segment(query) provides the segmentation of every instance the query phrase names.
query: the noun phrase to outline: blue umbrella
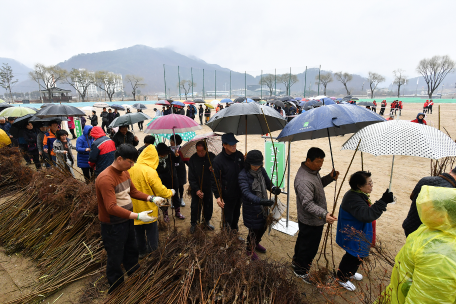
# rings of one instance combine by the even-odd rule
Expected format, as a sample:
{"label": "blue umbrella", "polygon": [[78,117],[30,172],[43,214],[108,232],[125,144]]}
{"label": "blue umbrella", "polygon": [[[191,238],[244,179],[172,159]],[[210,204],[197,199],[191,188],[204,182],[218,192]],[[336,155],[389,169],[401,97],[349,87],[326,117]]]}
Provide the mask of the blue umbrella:
{"label": "blue umbrella", "polygon": [[181,106],[181,107],[185,107],[185,104],[179,101],[174,101],[170,104],[172,105]]}
{"label": "blue umbrella", "polygon": [[233,101],[232,100],[228,98],[225,98],[221,100],[220,103],[232,103]]}
{"label": "blue umbrella", "polygon": [[332,149],[330,139],[331,136],[337,136],[356,132],[368,125],[379,122],[385,121],[385,119],[379,115],[362,107],[348,104],[344,105],[332,105],[320,107],[303,113],[293,119],[286,125],[277,138],[278,141],[294,141],[314,139],[328,137],[329,141],[332,161],[334,169],[334,162],[332,156]]}
{"label": "blue umbrella", "polygon": [[111,107],[110,108],[119,110],[123,110],[124,112],[125,108],[122,106],[117,104],[113,104],[109,106]]}
{"label": "blue umbrella", "polygon": [[254,102],[254,100],[249,98],[246,98],[248,99],[244,102],[251,103],[249,102]]}
{"label": "blue umbrella", "polygon": [[322,98],[321,101],[322,101],[324,105],[328,105],[337,104],[330,98]]}

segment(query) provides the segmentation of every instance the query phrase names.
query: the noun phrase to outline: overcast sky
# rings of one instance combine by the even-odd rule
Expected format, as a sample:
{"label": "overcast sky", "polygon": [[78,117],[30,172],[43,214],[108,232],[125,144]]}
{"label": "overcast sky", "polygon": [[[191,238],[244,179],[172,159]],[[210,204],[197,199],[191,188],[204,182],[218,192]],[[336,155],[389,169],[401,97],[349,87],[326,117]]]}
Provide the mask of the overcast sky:
{"label": "overcast sky", "polygon": [[186,55],[193,55],[211,63],[215,63],[233,70],[258,74],[260,70],[286,69],[290,67],[296,72],[301,72],[306,66],[317,67],[321,64],[324,70],[343,71],[365,75],[370,71],[379,72],[390,79],[393,70],[403,68],[409,77],[417,76],[416,67],[420,59],[438,55],[447,55],[456,60],[456,42],[454,38],[456,1],[422,0],[364,0],[352,1],[334,0],[318,1],[238,0],[220,1],[216,0],[152,1],[83,0],[71,1],[15,0],[1,3],[0,57],[13,58],[31,67],[34,63],[55,64],[77,54],[113,50],[139,44],[155,47],[168,47]]}

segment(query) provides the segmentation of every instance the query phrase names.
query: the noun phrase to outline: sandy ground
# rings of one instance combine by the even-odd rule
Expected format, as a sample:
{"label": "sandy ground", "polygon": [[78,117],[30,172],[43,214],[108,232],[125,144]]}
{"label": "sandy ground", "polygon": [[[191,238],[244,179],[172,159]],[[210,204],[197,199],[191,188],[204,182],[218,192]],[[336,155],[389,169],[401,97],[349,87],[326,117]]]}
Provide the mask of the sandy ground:
{"label": "sandy ground", "polygon": [[[430,160],[416,157],[398,156],[395,161],[392,190],[397,199],[397,204],[389,205],[388,209],[377,222],[377,237],[387,243],[388,249],[395,255],[406,241],[401,225],[409,210],[410,202],[409,196],[418,180],[430,174]],[[0,296],[1,302],[12,299],[27,291],[31,282],[37,281],[36,271],[30,261],[20,255],[12,256],[5,256],[4,250],[0,250]],[[326,174],[331,171],[331,164],[328,139],[318,139],[311,141],[300,141],[291,143],[290,220],[297,222],[297,213],[293,185],[294,177],[309,148],[314,147],[319,147],[324,150],[327,155],[321,173]],[[379,199],[389,184],[392,156],[375,157],[364,153],[364,170],[371,171],[374,187],[371,197],[374,201]],[[297,235],[291,236],[272,230],[270,234],[265,236],[261,244],[269,250],[266,254],[259,254],[261,258],[266,258],[290,262],[293,255]],[[342,137],[331,138],[336,170],[340,171],[340,177],[337,185],[338,189],[354,152],[340,149],[342,145],[350,136],[346,135]],[[51,303],[61,295],[55,303],[78,303],[77,298],[84,287],[81,282],[75,282],[47,300]],[[456,120],[456,104],[441,104],[441,126],[446,128],[451,135],[456,136],[455,124]],[[187,206],[180,209],[187,218],[183,220],[175,220],[175,225],[180,229],[188,231],[190,224],[190,197],[185,197]],[[413,120],[421,109],[422,104],[406,104],[400,119],[405,120]],[[259,135],[247,135],[248,150],[255,149],[264,151],[264,139]],[[335,182],[325,188],[328,206],[331,211],[335,197]],[[436,104],[434,112],[426,118],[429,125],[438,126],[438,108]],[[214,201],[214,207],[213,224],[219,229],[221,211]],[[361,170],[361,158],[358,152],[348,174]],[[338,246],[334,245],[335,262],[337,266],[344,252]],[[237,136],[239,150],[244,153],[245,136]],[[340,204],[343,194],[349,189],[348,180],[344,183],[338,203]],[[139,132],[135,125],[135,134],[140,140],[140,147],[146,134]],[[312,293],[313,287],[300,283],[304,291],[308,294]],[[202,134],[212,131],[206,126],[195,133]],[[247,230],[242,224],[241,215],[240,232],[246,236]],[[144,112],[153,117],[152,106]],[[281,201],[286,202],[286,195],[280,194]],[[273,136],[277,136],[280,132],[274,132]],[[170,226],[174,225],[171,217]]]}

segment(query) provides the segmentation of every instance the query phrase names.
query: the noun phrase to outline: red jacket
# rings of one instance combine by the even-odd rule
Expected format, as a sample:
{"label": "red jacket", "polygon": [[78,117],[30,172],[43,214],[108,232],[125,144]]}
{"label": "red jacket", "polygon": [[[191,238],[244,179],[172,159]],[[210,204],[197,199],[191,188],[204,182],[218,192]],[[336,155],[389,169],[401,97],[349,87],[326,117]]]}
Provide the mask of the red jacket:
{"label": "red jacket", "polygon": [[399,108],[402,109],[403,109],[402,101],[399,101]]}
{"label": "red jacket", "polygon": [[429,101],[427,101],[424,103],[424,107],[427,107],[429,105]]}
{"label": "red jacket", "polygon": [[[411,122],[416,123],[421,123],[417,120],[419,119],[417,117],[416,119],[411,121]],[[426,121],[423,119],[421,124],[427,125]]]}

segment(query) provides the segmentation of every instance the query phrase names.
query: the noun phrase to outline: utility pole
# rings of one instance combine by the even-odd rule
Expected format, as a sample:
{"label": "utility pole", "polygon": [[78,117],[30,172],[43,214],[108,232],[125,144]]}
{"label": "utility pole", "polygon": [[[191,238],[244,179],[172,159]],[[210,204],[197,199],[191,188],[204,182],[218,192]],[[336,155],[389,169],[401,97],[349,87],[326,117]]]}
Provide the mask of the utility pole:
{"label": "utility pole", "polygon": [[245,72],[245,99],[246,97],[246,70]]}

